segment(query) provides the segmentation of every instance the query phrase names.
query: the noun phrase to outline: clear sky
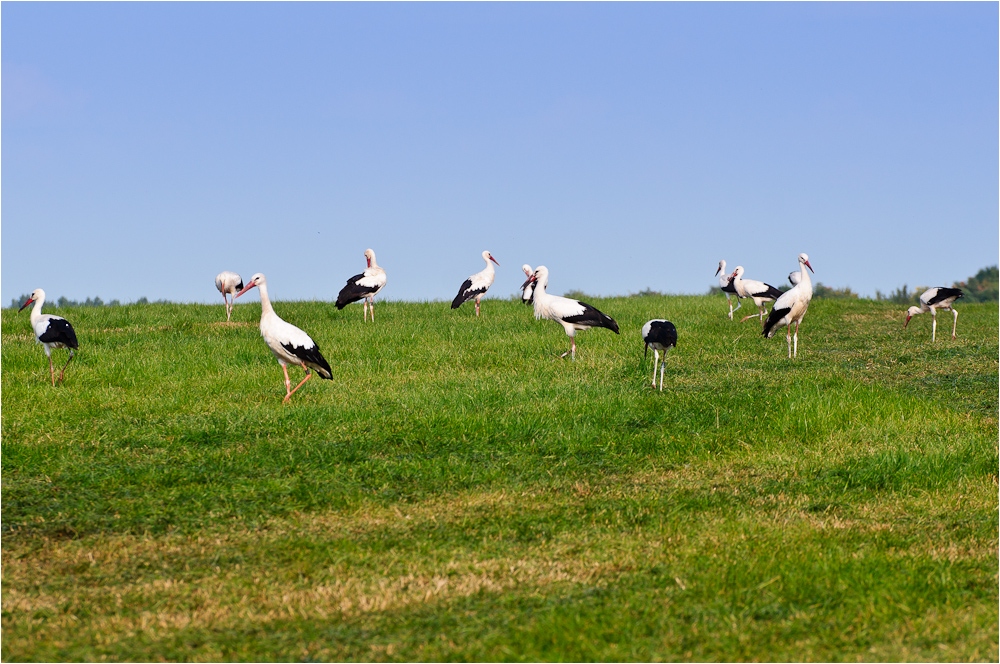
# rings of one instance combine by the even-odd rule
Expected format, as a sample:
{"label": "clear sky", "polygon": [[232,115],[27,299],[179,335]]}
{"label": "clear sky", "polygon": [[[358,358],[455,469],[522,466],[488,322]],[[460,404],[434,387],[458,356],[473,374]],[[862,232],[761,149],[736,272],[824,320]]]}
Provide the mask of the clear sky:
{"label": "clear sky", "polygon": [[998,3],[272,3],[2,3],[2,11],[2,272],[0,304],[40,286],[52,296],[216,302],[213,278],[221,270],[266,274],[274,299],[334,299],[347,278],[364,268],[363,250],[372,246],[388,274],[385,299],[451,299],[466,276],[483,269],[482,250],[489,249],[501,264],[491,295],[507,297],[522,283],[521,263],[549,266],[552,293],[575,289],[602,296],[651,289],[672,293],[705,293],[721,258],[745,266],[747,276],[779,285],[807,251],[819,282],[869,295],[904,285],[949,285],[999,261]]}

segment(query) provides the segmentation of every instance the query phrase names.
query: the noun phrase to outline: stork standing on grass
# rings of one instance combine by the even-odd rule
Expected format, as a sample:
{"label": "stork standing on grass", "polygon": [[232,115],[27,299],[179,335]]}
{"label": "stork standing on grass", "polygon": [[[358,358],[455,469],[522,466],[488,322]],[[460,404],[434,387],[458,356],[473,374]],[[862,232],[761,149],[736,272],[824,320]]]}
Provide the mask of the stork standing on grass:
{"label": "stork standing on grass", "polygon": [[733,285],[740,296],[751,298],[758,307],[758,313],[745,316],[740,322],[744,322],[750,318],[759,316],[762,322],[767,313],[765,302],[772,302],[776,300],[782,295],[781,291],[767,283],[755,280],[743,279],[744,267],[737,266],[730,278]]}
{"label": "stork standing on grass", "polygon": [[[731,276],[726,271],[726,262],[724,259],[719,261],[718,268],[716,274],[719,278],[719,284],[722,291],[726,296],[729,307],[729,319],[732,320],[734,311],[738,310],[742,306],[741,298],[735,287],[733,286]],[[734,309],[731,302],[731,296],[737,297],[738,303],[737,307]]]}
{"label": "stork standing on grass", "polygon": [[912,317],[929,311],[932,316],[932,342],[936,341],[936,309],[949,310],[953,312],[953,328],[952,339],[956,339],[958,311],[953,308],[953,303],[964,295],[960,288],[934,287],[925,291],[919,298],[920,306],[911,306],[907,311],[906,321],[904,325],[904,330]]}
{"label": "stork standing on grass", "polygon": [[34,290],[31,295],[19,309],[21,311],[34,301],[34,306],[30,315],[30,321],[37,340],[43,346],[49,362],[51,380],[54,388],[56,381],[51,355],[52,348],[69,348],[69,358],[59,374],[59,382],[63,382],[65,370],[74,356],[74,351],[79,347],[75,331],[66,319],[54,315],[41,313],[42,307],[45,300],[45,291],[39,288]]}
{"label": "stork standing on grass", "polygon": [[451,309],[457,309],[460,305],[469,300],[475,298],[475,306],[476,316],[480,316],[480,301],[494,281],[495,271],[491,261],[499,267],[499,264],[489,251],[483,251],[482,256],[486,263],[485,269],[471,276],[463,282],[451,305]]}
{"label": "stork standing on grass", "polygon": [[647,322],[643,327],[641,333],[645,346],[644,359],[650,347],[654,348],[654,364],[652,384],[656,388],[656,372],[659,353],[663,352],[663,358],[660,362],[660,392],[663,388],[663,378],[667,351],[676,347],[677,339],[677,332],[675,327],[669,320],[655,319]]}
{"label": "stork standing on grass", "polygon": [[522,291],[521,298],[523,304],[533,304],[533,297],[534,283],[530,278],[533,273],[532,268],[527,264],[522,265],[522,269],[528,279],[522,286]]}
{"label": "stork standing on grass", "polygon": [[534,314],[536,319],[546,318],[560,323],[571,340],[571,349],[559,357],[570,355],[575,361],[575,334],[577,330],[584,330],[594,327],[604,327],[619,334],[619,326],[615,320],[588,304],[574,299],[547,294],[546,290],[548,283],[548,268],[540,265],[524,285],[534,282],[533,299]]}
{"label": "stork standing on grass", "polygon": [[[800,278],[798,284],[783,294],[775,301],[770,314],[764,324],[762,334],[767,338],[772,338],[780,327],[787,326],[787,338],[789,359],[797,356],[797,335],[800,323],[804,317],[813,293],[811,279],[805,268],[813,271],[806,253],[801,253],[797,258],[800,265]],[[794,344],[791,329],[792,323],[795,323]]]}
{"label": "stork standing on grass", "polygon": [[360,300],[364,301],[364,320],[367,321],[369,306],[371,310],[371,318],[374,323],[374,297],[386,286],[387,278],[385,270],[377,265],[375,253],[371,248],[365,250],[364,255],[367,262],[367,266],[364,272],[353,276],[348,279],[346,284],[339,293],[336,303],[337,310],[342,309],[349,304]]}
{"label": "stork standing on grass", "polygon": [[[311,377],[310,368],[315,370],[323,379],[332,379],[332,372],[328,363],[323,357],[317,344],[302,330],[286,322],[275,314],[269,299],[265,275],[257,272],[243,289],[236,294],[237,298],[255,286],[259,288],[262,309],[260,327],[261,335],[283,369],[286,389],[286,395],[283,402],[287,403],[292,395]],[[306,375],[299,384],[292,390],[287,367],[289,363],[302,367]]]}
{"label": "stork standing on grass", "polygon": [[226,295],[229,294],[234,301],[236,293],[243,288],[243,283],[241,277],[236,273],[228,271],[224,271],[215,277],[215,283],[216,287],[223,296],[226,309],[227,319],[227,323],[230,319],[233,306],[231,301],[227,299]]}

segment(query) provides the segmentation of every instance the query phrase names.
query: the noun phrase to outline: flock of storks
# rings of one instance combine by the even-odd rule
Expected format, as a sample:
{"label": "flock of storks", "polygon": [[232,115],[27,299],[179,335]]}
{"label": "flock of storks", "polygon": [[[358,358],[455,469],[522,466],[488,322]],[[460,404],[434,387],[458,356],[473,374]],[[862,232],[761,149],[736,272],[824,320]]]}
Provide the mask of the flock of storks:
{"label": "flock of storks", "polygon": [[[275,313],[268,296],[266,277],[260,273],[255,274],[245,286],[238,274],[226,271],[216,276],[215,285],[223,296],[228,322],[235,299],[255,287],[259,288],[261,307],[260,333],[283,369],[286,390],[285,403],[311,376],[313,370],[325,379],[332,379],[332,371],[316,343],[301,329],[283,320]],[[731,320],[745,298],[752,299],[759,311],[744,317],[741,322],[756,316],[763,322],[762,335],[770,339],[781,327],[785,327],[789,358],[797,357],[798,330],[813,294],[812,282],[806,269],[813,270],[805,253],[798,255],[799,270],[788,275],[793,287],[784,292],[764,282],[743,278],[744,270],[740,265],[731,273],[727,273],[725,260],[720,261],[717,272],[720,288],[726,294]],[[584,302],[547,293],[549,270],[544,266],[522,265],[527,278],[521,287],[522,301],[533,306],[535,319],[546,318],[560,323],[571,340],[571,348],[559,357],[576,355],[575,332],[601,326],[619,334],[619,326],[614,319]],[[45,297],[43,289],[36,289],[18,311],[34,303],[30,318],[37,341],[42,344],[48,358],[52,385],[57,383],[51,356],[52,348],[69,348],[69,358],[60,371],[58,381],[63,381],[65,371],[79,346],[74,329],[64,318],[41,312]],[[351,303],[362,301],[364,305],[364,320],[374,320],[374,298],[386,285],[386,271],[377,264],[374,251],[368,248],[364,254],[368,266],[362,273],[352,276],[338,295],[336,305],[339,310]],[[669,320],[655,319],[646,322],[641,331],[646,350],[654,349],[652,386],[656,387],[657,364],[660,372],[659,390],[663,389],[665,354],[677,344],[677,329]],[[920,305],[908,308],[904,329],[914,315],[930,312],[932,316],[932,341],[936,340],[936,310],[951,310],[954,316],[952,339],[956,337],[958,313],[952,304],[964,294],[958,288],[936,287],[927,290],[919,298]],[[480,301],[495,280],[494,264],[500,265],[489,251],[482,251],[486,267],[463,282],[450,307],[454,309],[474,299],[476,316],[480,316]],[[299,366],[306,372],[304,378],[292,389],[288,371],[288,364]],[[733,308],[731,297],[737,297],[737,306]],[[767,302],[774,302],[768,315]]]}

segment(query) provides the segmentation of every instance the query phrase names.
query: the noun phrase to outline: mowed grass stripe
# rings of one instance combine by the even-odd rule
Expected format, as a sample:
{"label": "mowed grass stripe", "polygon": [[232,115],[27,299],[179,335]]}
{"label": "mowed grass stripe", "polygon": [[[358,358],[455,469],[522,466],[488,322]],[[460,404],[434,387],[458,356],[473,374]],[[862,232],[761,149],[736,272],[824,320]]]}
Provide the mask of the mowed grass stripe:
{"label": "mowed grass stripe", "polygon": [[[358,614],[426,610],[470,597],[484,603],[492,596],[559,599],[589,589],[621,595],[627,588],[653,581],[639,593],[657,595],[669,615],[679,600],[697,597],[702,626],[750,647],[746,632],[771,631],[775,621],[821,626],[810,647],[841,638],[834,623],[857,610],[866,621],[891,617],[898,622],[924,610],[927,592],[961,607],[989,597],[994,573],[987,563],[997,544],[967,531],[958,538],[939,531],[927,536],[924,527],[970,507],[988,521],[996,490],[989,481],[967,487],[962,498],[933,493],[903,502],[876,500],[847,509],[819,509],[790,494],[762,494],[761,477],[744,483],[756,498],[742,506],[713,498],[721,478],[670,472],[596,486],[577,484],[564,490],[525,494],[475,494],[399,508],[372,507],[352,514],[297,515],[252,532],[221,532],[194,537],[98,537],[84,547],[81,541],[50,542],[31,551],[5,551],[5,581],[17,587],[29,582],[51,589],[43,595],[7,590],[6,609],[33,616],[36,639],[72,628],[80,613],[95,613],[94,633],[142,634],[144,657],[153,656],[174,631],[237,632],[249,622],[264,632],[294,630],[291,621],[353,620]],[[71,657],[94,658],[115,651],[92,642]],[[704,643],[698,650],[705,657],[726,652]],[[544,640],[534,646],[539,657],[547,656]],[[563,528],[546,532],[544,524],[557,524]],[[470,657],[489,658],[487,653],[471,651]],[[348,655],[328,648],[328,656]]]}
{"label": "mowed grass stripe", "polygon": [[[557,359],[569,344],[561,329],[516,302],[488,300],[480,318],[442,303],[381,303],[375,326],[327,303],[275,303],[278,312],[317,339],[335,372],[333,381],[310,380],[286,407],[280,370],[256,332],[259,303],[237,303],[234,324],[219,323],[222,306],[152,305],[62,311],[77,327],[82,349],[61,388],[48,386],[44,354],[25,334],[26,318],[3,311],[3,659],[641,659],[996,659],[997,307],[963,306],[958,339],[929,342],[929,324],[902,331],[902,313],[882,303],[814,300],[801,332],[799,359],[787,361],[784,339],[763,340],[755,323],[729,323],[721,297],[634,297],[593,301],[620,321],[621,337],[600,329],[580,334],[577,363]],[[680,343],[667,360],[669,389],[650,390],[651,361],[643,363],[639,327],[654,316],[677,323]]]}

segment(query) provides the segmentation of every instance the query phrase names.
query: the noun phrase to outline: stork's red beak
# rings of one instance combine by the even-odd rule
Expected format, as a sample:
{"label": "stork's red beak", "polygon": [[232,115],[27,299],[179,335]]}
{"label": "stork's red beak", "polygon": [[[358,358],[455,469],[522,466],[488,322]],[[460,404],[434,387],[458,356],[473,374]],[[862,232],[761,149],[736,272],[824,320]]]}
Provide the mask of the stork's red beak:
{"label": "stork's red beak", "polygon": [[498,266],[500,265],[492,255],[490,255],[490,260],[496,264]]}
{"label": "stork's red beak", "polygon": [[241,290],[233,296],[234,300],[239,297],[246,292],[251,289],[256,285],[252,280]]}
{"label": "stork's red beak", "polygon": [[814,274],[814,271],[808,260],[807,260],[805,261],[804,262],[805,267],[806,265]]}
{"label": "stork's red beak", "polygon": [[20,308],[18,311],[20,311],[24,309],[34,302],[34,298],[29,298]]}
{"label": "stork's red beak", "polygon": [[371,259],[370,257],[366,257],[367,267],[370,268],[371,266]]}
{"label": "stork's red beak", "polygon": [[908,315],[904,324],[904,328],[905,330],[909,322],[912,317],[911,315]]}

